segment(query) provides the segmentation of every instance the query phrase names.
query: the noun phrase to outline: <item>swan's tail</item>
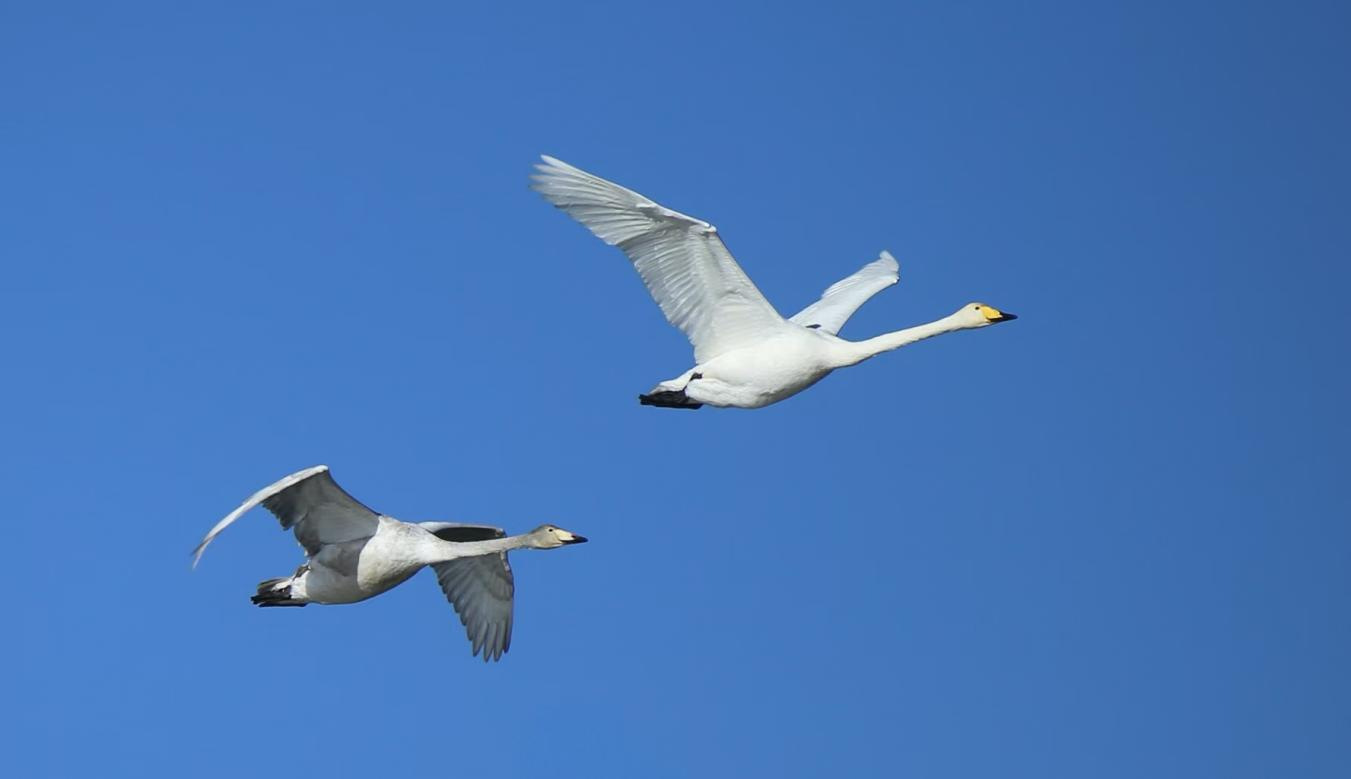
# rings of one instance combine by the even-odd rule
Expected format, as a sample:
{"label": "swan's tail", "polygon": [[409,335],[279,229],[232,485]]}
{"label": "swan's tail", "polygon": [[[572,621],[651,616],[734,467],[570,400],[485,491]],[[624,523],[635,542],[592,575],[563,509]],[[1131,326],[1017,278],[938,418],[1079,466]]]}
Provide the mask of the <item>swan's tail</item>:
{"label": "swan's tail", "polygon": [[256,594],[251,597],[251,602],[261,607],[294,606],[304,607],[309,601],[300,592],[296,592],[294,586],[299,572],[297,576],[269,579],[260,583]]}

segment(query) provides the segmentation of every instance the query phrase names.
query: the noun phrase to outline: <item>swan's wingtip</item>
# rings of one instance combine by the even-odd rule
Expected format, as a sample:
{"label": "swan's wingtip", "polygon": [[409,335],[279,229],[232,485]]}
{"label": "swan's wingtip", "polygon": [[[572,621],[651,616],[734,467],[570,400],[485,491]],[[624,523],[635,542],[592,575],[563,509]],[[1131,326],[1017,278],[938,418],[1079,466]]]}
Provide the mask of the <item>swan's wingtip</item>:
{"label": "swan's wingtip", "polygon": [[305,468],[294,473],[281,481],[288,481],[293,480],[292,483],[300,481],[318,474],[326,472],[330,470],[326,464],[319,464]]}
{"label": "swan's wingtip", "polygon": [[540,158],[542,162],[535,165],[536,169],[546,172],[560,170],[577,170],[575,167],[557,158],[547,154],[540,154]]}
{"label": "swan's wingtip", "polygon": [[884,248],[879,254],[879,262],[885,263],[889,268],[894,278],[893,282],[899,278],[899,263],[891,253]]}
{"label": "swan's wingtip", "polygon": [[540,161],[533,165],[535,172],[530,176],[531,182],[531,188],[538,191],[541,187],[548,186],[550,181],[557,177],[575,169],[571,166],[552,156],[545,154],[540,154]]}

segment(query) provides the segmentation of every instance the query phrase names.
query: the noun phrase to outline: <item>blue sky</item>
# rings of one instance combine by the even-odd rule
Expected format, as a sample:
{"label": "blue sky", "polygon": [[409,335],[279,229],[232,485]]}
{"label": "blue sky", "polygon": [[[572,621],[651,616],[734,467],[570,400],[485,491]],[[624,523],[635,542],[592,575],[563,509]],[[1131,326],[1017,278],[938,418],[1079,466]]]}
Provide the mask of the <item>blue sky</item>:
{"label": "blue sky", "polygon": [[[1345,776],[1351,759],[1347,396],[1348,101],[1345,5],[1333,3],[842,3],[794,8],[722,4],[292,4],[8,4],[0,10],[0,289],[7,608],[0,741],[14,775],[145,774],[245,775],[486,773],[501,776]],[[1022,315],[1015,324],[927,341],[831,377],[806,393],[758,412],[640,408],[634,396],[689,366],[689,346],[663,319],[625,260],[527,190],[531,162],[544,151],[713,222],[767,297],[789,314],[887,247],[901,260],[901,283],[867,304],[842,332],[854,339],[932,319],[979,299]],[[585,547],[515,556],[518,602],[513,650],[498,666],[476,661],[429,574],[359,606],[260,611],[247,602],[257,581],[293,570],[299,550],[261,510],[229,529],[191,574],[188,554],[205,530],[257,487],[320,461],[365,503],[401,518],[494,522],[517,532],[549,520],[593,538]]]}

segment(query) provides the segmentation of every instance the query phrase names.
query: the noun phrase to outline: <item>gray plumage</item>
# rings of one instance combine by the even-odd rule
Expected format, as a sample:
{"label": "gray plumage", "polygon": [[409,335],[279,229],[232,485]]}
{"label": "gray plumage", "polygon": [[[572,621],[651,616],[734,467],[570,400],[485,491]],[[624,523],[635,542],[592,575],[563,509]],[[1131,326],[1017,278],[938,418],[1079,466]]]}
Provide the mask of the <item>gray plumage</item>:
{"label": "gray plumage", "polygon": [[294,473],[257,492],[213,527],[194,552],[194,568],[207,546],[218,534],[249,510],[261,504],[277,517],[283,528],[292,530],[308,559],[292,576],[263,581],[252,599],[259,606],[303,606],[309,603],[338,604],[365,600],[402,583],[426,565],[433,568],[442,591],[461,619],[475,656],[497,661],[510,646],[513,627],[514,580],[507,554],[512,549],[548,549],[587,541],[582,537],[548,523],[520,536],[507,536],[504,530],[495,526],[442,522],[406,523],[378,513],[357,501],[333,480],[326,466],[320,465]]}

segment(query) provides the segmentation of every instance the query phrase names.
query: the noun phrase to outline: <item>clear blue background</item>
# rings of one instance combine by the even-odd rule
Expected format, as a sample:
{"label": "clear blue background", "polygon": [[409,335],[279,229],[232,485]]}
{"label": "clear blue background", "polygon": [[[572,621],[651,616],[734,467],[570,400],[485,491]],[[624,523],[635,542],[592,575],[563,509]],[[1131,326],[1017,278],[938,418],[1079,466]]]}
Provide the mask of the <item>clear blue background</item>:
{"label": "clear blue background", "polygon": [[[1345,3],[709,4],[165,4],[6,4],[0,12],[0,316],[5,607],[0,735],[9,775],[201,775],[1345,777],[1351,769],[1347,321],[1351,112]],[[551,153],[715,223],[764,293],[788,314],[887,247],[902,261],[902,283],[871,301],[843,331],[855,339],[933,319],[976,299],[1022,314],[1015,324],[931,340],[834,376],[803,395],[764,410],[678,412],[639,407],[634,395],[688,367],[691,355],[623,259],[526,189],[537,153]],[[478,662],[429,574],[356,607],[258,610],[247,603],[257,580],[291,572],[298,549],[261,510],[229,530],[190,574],[188,553],[206,529],[255,489],[319,461],[364,502],[400,518],[497,522],[516,532],[550,520],[593,537],[588,546],[517,556],[517,631],[501,665]]]}

